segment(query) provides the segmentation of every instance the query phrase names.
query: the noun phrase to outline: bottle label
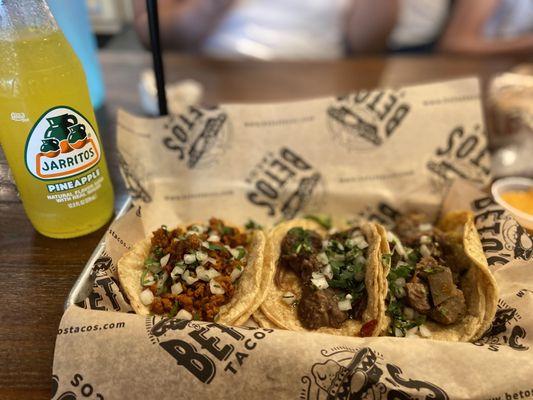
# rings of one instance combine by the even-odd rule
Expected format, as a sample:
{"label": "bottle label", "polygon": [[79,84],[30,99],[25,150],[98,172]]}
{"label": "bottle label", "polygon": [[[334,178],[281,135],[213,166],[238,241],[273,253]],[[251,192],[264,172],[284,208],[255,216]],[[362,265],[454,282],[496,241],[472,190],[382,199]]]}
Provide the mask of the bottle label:
{"label": "bottle label", "polygon": [[58,106],[48,110],[36,121],[28,136],[25,149],[25,163],[28,170],[35,177],[42,180],[62,179],[80,174],[99,162],[101,155],[101,149],[98,137],[94,129],[86,118],[80,113],[72,108],[65,106]]}

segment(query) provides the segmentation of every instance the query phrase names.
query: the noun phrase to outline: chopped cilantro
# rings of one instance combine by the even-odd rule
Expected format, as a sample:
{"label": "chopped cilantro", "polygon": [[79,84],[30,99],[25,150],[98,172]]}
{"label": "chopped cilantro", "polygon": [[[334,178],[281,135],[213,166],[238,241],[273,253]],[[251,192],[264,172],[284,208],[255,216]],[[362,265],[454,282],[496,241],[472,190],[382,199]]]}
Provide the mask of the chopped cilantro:
{"label": "chopped cilantro", "polygon": [[306,215],[304,218],[311,220],[317,223],[326,229],[331,229],[332,225],[332,221],[331,217],[323,214],[318,214],[316,215]]}
{"label": "chopped cilantro", "polygon": [[175,317],[178,311],[179,305],[178,301],[175,301],[169,313],[168,314],[169,317]]}
{"label": "chopped cilantro", "polygon": [[388,253],[384,254],[382,254],[382,261],[384,265],[388,268],[392,267],[391,266],[391,264],[392,254]]}
{"label": "chopped cilantro", "polygon": [[238,247],[237,249],[239,252],[236,258],[238,260],[242,259],[245,255],[246,254],[246,250],[242,247]]}
{"label": "chopped cilantro", "polygon": [[157,247],[154,247],[153,251],[152,251],[154,255],[158,258],[161,258],[163,255],[163,251],[159,246],[155,246]]}
{"label": "chopped cilantro", "polygon": [[149,271],[146,268],[142,273],[140,280],[141,284],[142,287],[147,286],[146,276]]}
{"label": "chopped cilantro", "polygon": [[224,246],[212,243],[209,243],[209,249],[212,250],[228,252],[228,251]]}
{"label": "chopped cilantro", "polygon": [[302,252],[308,253],[312,251],[312,244],[310,235],[309,231],[305,230],[301,227],[294,227],[289,230],[287,234],[296,236],[297,240],[293,250],[295,254],[299,254]]}
{"label": "chopped cilantro", "polygon": [[246,222],[245,227],[248,230],[260,230],[263,228],[262,226],[251,219],[250,219]]}

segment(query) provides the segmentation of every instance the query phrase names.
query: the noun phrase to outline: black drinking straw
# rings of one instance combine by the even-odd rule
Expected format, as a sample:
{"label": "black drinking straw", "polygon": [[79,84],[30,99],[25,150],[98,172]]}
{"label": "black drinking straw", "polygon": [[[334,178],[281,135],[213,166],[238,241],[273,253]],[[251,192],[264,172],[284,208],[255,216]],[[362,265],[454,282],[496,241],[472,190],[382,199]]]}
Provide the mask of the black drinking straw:
{"label": "black drinking straw", "polygon": [[159,32],[159,25],[157,5],[157,0],[146,0],[150,38],[153,66],[156,80],[158,101],[159,113],[161,116],[168,115],[165,87],[165,82]]}

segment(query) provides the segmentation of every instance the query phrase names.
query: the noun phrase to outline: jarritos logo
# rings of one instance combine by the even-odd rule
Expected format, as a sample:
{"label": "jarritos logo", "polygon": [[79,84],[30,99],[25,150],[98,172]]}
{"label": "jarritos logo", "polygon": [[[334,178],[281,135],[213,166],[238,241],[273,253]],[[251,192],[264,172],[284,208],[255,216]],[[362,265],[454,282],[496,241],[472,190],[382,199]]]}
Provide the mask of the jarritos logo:
{"label": "jarritos logo", "polygon": [[98,137],[93,127],[77,110],[64,106],[59,106],[49,110],[40,117],[31,130],[26,143],[25,154],[25,160],[27,168],[32,175],[42,180],[59,179],[76,175],[85,171],[100,161],[100,145]]}

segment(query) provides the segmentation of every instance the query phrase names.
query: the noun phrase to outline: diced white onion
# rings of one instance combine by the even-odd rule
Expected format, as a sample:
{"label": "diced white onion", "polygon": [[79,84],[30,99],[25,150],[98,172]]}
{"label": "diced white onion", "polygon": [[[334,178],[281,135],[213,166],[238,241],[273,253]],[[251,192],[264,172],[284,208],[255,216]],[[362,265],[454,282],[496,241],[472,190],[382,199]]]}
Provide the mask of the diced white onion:
{"label": "diced white onion", "polygon": [[351,300],[347,299],[344,300],[338,302],[338,306],[341,311],[346,311],[352,309]]}
{"label": "diced white onion", "polygon": [[165,283],[168,278],[169,274],[165,271],[159,279],[157,283],[157,287],[158,293],[164,288]]}
{"label": "diced white onion", "polygon": [[430,244],[432,242],[431,237],[426,235],[422,235],[419,240],[421,244]]}
{"label": "diced white onion", "polygon": [[196,251],[195,254],[196,259],[203,264],[207,261],[208,255],[209,254],[200,251]]}
{"label": "diced white onion", "polygon": [[242,272],[242,268],[235,267],[232,271],[230,275],[231,282],[233,282],[237,280],[239,278],[243,271]]}
{"label": "diced white onion", "polygon": [[205,249],[209,249],[209,242],[205,241],[202,242],[202,247],[207,248]]}
{"label": "diced white onion", "polygon": [[160,259],[160,263],[161,267],[165,267],[167,264],[170,258],[170,254],[167,254]]}
{"label": "diced white onion", "polygon": [[401,298],[405,297],[406,292],[405,291],[404,287],[398,287],[395,292],[395,294],[397,298]]}
{"label": "diced white onion", "polygon": [[196,256],[193,254],[185,254],[184,257],[184,262],[187,264],[191,264],[195,262],[196,262]]}
{"label": "diced white onion", "polygon": [[403,337],[404,335],[401,329],[400,329],[396,327],[394,329],[394,335],[397,337]]}
{"label": "diced white onion", "polygon": [[216,259],[211,257],[209,257],[206,259],[206,263],[208,262],[212,264],[213,265],[217,264],[216,263]]}
{"label": "diced white onion", "polygon": [[211,293],[215,295],[221,295],[225,293],[225,291],[219,283],[213,279],[212,278],[209,282],[209,285]]}
{"label": "diced white onion", "polygon": [[186,284],[191,285],[197,281],[198,281],[198,278],[192,276],[190,271],[188,270],[186,270],[182,275],[182,279],[184,280]]}
{"label": "diced white onion", "polygon": [[237,249],[233,249],[229,248],[229,250],[231,254],[234,259],[237,259],[240,254],[240,251]]}
{"label": "diced white onion", "polygon": [[212,268],[205,268],[202,266],[200,266],[196,268],[196,274],[197,278],[203,281],[208,282],[213,278],[214,278],[220,275],[220,273],[216,270]]}
{"label": "diced white onion", "polygon": [[177,264],[171,272],[171,277],[173,280],[177,278],[176,277],[184,273],[185,269],[184,266],[178,265]]}
{"label": "diced white onion", "polygon": [[211,234],[207,239],[208,242],[220,242],[220,238],[219,236],[215,234]]}
{"label": "diced white onion", "polygon": [[143,305],[147,306],[153,303],[154,296],[151,290],[150,289],[146,289],[142,291],[140,295],[140,299]]}
{"label": "diced white onion", "polygon": [[152,273],[148,272],[147,272],[144,278],[144,285],[142,286],[150,286],[154,284],[156,282],[154,277]]}
{"label": "diced white onion", "polygon": [[345,297],[346,299],[351,300],[353,298],[351,294],[347,294]]}
{"label": "diced white onion", "polygon": [[329,240],[323,240],[322,243],[322,247],[324,248],[328,248],[330,243]]}
{"label": "diced white onion", "polygon": [[[316,279],[314,276],[311,280],[312,284],[318,289],[320,290],[327,289],[329,286],[325,277],[321,274],[319,274],[319,278],[317,275]],[[317,273],[313,273],[313,277],[315,274]]]}
{"label": "diced white onion", "polygon": [[406,319],[409,320],[413,320],[414,318],[414,311],[413,309],[409,307],[405,307],[403,311],[403,313]]}
{"label": "diced white onion", "polygon": [[401,242],[397,236],[393,233],[391,231],[387,231],[387,241],[395,244],[395,249],[398,253],[401,256],[405,258],[406,256],[406,252]]}
{"label": "diced white onion", "polygon": [[203,226],[199,225],[193,225],[190,229],[199,233],[203,233],[206,232],[207,228]]}
{"label": "diced white onion", "polygon": [[327,257],[326,253],[322,252],[318,254],[317,257],[318,260],[321,264],[326,265],[329,263],[328,257]]}
{"label": "diced white onion", "polygon": [[362,236],[358,236],[353,239],[354,240],[357,247],[361,249],[367,248],[369,246],[366,240]]}
{"label": "diced white onion", "polygon": [[177,312],[176,317],[177,319],[186,320],[192,320],[192,314],[186,310],[184,309],[182,309]]}
{"label": "diced white onion", "polygon": [[340,251],[344,251],[344,246],[341,244],[343,243],[337,242],[337,247]]}
{"label": "diced white onion", "polygon": [[431,256],[431,252],[428,247],[424,244],[422,244],[419,249],[421,254],[423,257],[427,257]]}
{"label": "diced white onion", "polygon": [[183,292],[183,288],[180,282],[177,282],[171,286],[171,293],[174,295],[178,295]]}
{"label": "diced white onion", "polygon": [[408,338],[414,338],[418,337],[417,332],[418,334],[418,327],[416,326],[406,331],[405,337]]}
{"label": "diced white onion", "polygon": [[425,338],[430,338],[432,335],[431,331],[423,324],[419,326],[419,330],[420,336],[424,337]]}
{"label": "diced white onion", "polygon": [[327,279],[332,279],[333,277],[333,272],[330,264],[326,264],[328,265],[325,265],[321,272]]}
{"label": "diced white onion", "polygon": [[296,297],[293,292],[287,291],[289,292],[285,292],[282,297],[282,300],[289,305],[291,305],[295,302],[296,298]]}
{"label": "diced white onion", "polygon": [[404,277],[400,277],[396,279],[394,283],[395,283],[395,286],[400,287],[404,287],[406,283],[406,281]]}
{"label": "diced white onion", "polygon": [[418,227],[421,232],[424,232],[431,231],[433,227],[432,224],[428,223],[422,223],[424,224],[420,224],[419,227]]}
{"label": "diced white onion", "polygon": [[333,235],[338,232],[338,229],[334,227],[333,227],[329,229],[328,232],[329,235]]}
{"label": "diced white onion", "polygon": [[356,262],[362,264],[366,264],[366,258],[364,256],[360,255],[358,257],[357,255]]}

